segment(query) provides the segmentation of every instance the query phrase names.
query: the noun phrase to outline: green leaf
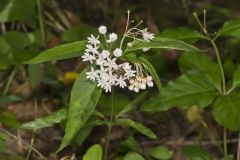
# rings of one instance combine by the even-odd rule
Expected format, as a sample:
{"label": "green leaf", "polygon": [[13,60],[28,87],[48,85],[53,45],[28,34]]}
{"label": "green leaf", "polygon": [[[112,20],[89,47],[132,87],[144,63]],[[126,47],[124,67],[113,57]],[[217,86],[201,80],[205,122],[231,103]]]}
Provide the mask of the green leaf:
{"label": "green leaf", "polygon": [[9,127],[13,127],[14,128],[19,127],[20,124],[18,120],[17,119],[16,115],[12,112],[8,111],[4,111],[6,112],[1,112],[0,115],[0,123],[2,123]]}
{"label": "green leaf", "polygon": [[189,147],[185,147],[183,148],[183,152],[189,159],[190,160],[212,160],[211,154],[210,156],[209,153],[204,150],[201,148],[197,146],[187,146]]}
{"label": "green leaf", "polygon": [[102,147],[98,144],[94,144],[96,145],[91,146],[87,151],[85,155],[83,156],[83,160],[102,160]]}
{"label": "green leaf", "polygon": [[174,81],[170,81],[160,94],[160,95],[151,99],[144,104],[144,105],[141,109],[144,111],[165,111],[170,109],[171,108],[176,106],[186,108],[186,107],[190,107],[193,105],[197,105],[201,107],[205,107],[209,105],[214,99],[218,93],[217,92],[213,85],[198,71],[194,70],[192,70],[187,73],[182,75]]}
{"label": "green leaf", "polygon": [[151,157],[159,160],[167,160],[171,158],[172,158],[173,154],[173,151],[169,150],[167,147],[163,146],[158,146],[154,148],[151,148],[149,152],[149,153]]}
{"label": "green leaf", "polygon": [[140,145],[132,136],[126,139],[127,140],[122,141],[119,147],[118,146],[118,150],[123,151],[123,152],[126,151],[132,151],[140,153],[142,152],[142,150]]}
{"label": "green leaf", "polygon": [[89,118],[93,113],[101,94],[101,89],[97,87],[98,86],[94,83],[86,79],[86,70],[79,75],[79,76],[75,82],[73,88],[71,92],[70,105],[68,111],[66,128],[64,138],[59,149],[57,150],[59,151],[66,147],[71,141],[76,134],[84,125]]}
{"label": "green leaf", "polygon": [[143,101],[146,96],[148,92],[146,91],[144,92],[136,97],[136,98],[123,109],[115,116],[116,118],[116,119],[122,115],[130,111],[136,107],[136,105],[137,105]]}
{"label": "green leaf", "polygon": [[239,37],[240,35],[240,20],[230,20],[232,21],[225,22],[222,28],[220,29],[219,30],[217,33],[216,37],[223,36],[230,36]]}
{"label": "green leaf", "polygon": [[123,160],[145,160],[141,155],[135,152],[131,152],[127,153],[124,157]]}
{"label": "green leaf", "polygon": [[160,38],[158,37],[153,40],[154,41],[148,42],[142,42],[136,41],[138,42],[134,43],[133,47],[127,49],[126,52],[131,52],[139,50],[146,48],[150,48],[165,49],[175,50],[188,51],[202,52],[203,51],[199,49],[194,46],[189,44],[182,41],[172,39],[164,38]]}
{"label": "green leaf", "polygon": [[218,123],[231,130],[236,131],[239,129],[240,129],[240,106],[240,94],[238,93],[231,93],[230,95],[222,96],[221,96],[216,100],[214,104],[213,115],[215,119]]}
{"label": "green leaf", "polygon": [[4,40],[10,45],[12,49],[16,49],[20,50],[24,49],[31,44],[31,43],[30,39],[27,34],[21,32],[15,31],[9,31],[11,32],[7,32],[4,34],[3,35]]}
{"label": "green leaf", "polygon": [[239,66],[234,73],[233,80],[232,88],[234,89],[235,88],[240,86],[240,66]]}
{"label": "green leaf", "polygon": [[121,118],[116,120],[116,124],[119,125],[128,126],[133,128],[137,130],[137,131],[151,139],[157,139],[157,137],[153,132],[153,131],[144,125],[138,122],[136,122],[130,119],[125,118]]}
{"label": "green leaf", "polygon": [[12,103],[20,101],[22,99],[20,97],[13,95],[10,95],[6,96],[0,97],[0,106],[6,105]]}
{"label": "green leaf", "polygon": [[221,73],[219,68],[217,64],[213,62],[213,60],[209,57],[206,55],[202,53],[183,53],[180,58],[179,61],[180,66],[182,71],[186,71],[194,69],[193,68],[193,67],[197,69],[202,72],[209,81],[210,82],[214,85],[216,89],[221,90]]}
{"label": "green leaf", "polygon": [[66,109],[61,109],[57,111],[52,113],[49,115],[45,117],[39,118],[33,121],[26,123],[21,126],[20,127],[20,128],[29,130],[33,130],[47,127],[50,127],[57,123],[59,123],[64,120],[66,119],[67,112]]}
{"label": "green leaf", "polygon": [[161,80],[160,79],[156,71],[152,65],[148,60],[143,57],[133,58],[132,56],[131,59],[127,59],[127,57],[125,57],[125,59],[133,63],[140,63],[144,64],[150,74],[153,78],[156,83],[157,86],[160,92],[161,92],[162,88]]}
{"label": "green leaf", "polygon": [[187,28],[170,28],[172,29],[167,29],[165,30],[156,37],[167,38],[173,39],[180,40],[188,42],[195,42],[204,38],[204,36],[200,33],[194,30],[191,30]]}
{"label": "green leaf", "polygon": [[0,13],[0,22],[18,21],[22,21],[32,26],[34,26],[36,21],[35,10],[36,0],[1,0]]}
{"label": "green leaf", "polygon": [[40,82],[40,74],[41,76],[39,66],[36,64],[30,64],[32,65],[28,65],[28,71],[30,84],[32,88],[35,88]]}
{"label": "green leaf", "polygon": [[67,59],[75,57],[80,56],[82,55],[85,49],[86,43],[86,41],[80,41],[76,42],[64,44],[56,47],[54,47],[45,51],[41,53],[37,56],[30,60],[24,63],[31,64],[41,63],[43,62],[55,60],[60,60]]}

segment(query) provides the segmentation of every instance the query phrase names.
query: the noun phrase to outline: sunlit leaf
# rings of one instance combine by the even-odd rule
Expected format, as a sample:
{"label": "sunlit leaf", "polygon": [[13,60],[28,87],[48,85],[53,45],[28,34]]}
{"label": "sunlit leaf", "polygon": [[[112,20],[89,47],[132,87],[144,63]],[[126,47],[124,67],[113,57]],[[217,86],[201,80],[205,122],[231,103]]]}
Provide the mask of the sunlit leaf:
{"label": "sunlit leaf", "polygon": [[86,79],[86,70],[79,75],[79,76],[75,82],[73,88],[71,92],[70,105],[68,110],[67,121],[64,138],[59,149],[57,150],[59,151],[66,147],[77,133],[84,125],[88,119],[93,113],[95,109],[97,103],[100,97],[101,93],[101,89],[97,87],[96,83],[94,83]]}
{"label": "sunlit leaf", "polygon": [[67,114],[67,110],[65,109],[61,109],[57,111],[52,113],[49,115],[45,117],[39,118],[33,121],[23,124],[20,128],[29,130],[33,130],[47,127],[50,127],[57,123],[59,123],[64,120],[66,119]]}

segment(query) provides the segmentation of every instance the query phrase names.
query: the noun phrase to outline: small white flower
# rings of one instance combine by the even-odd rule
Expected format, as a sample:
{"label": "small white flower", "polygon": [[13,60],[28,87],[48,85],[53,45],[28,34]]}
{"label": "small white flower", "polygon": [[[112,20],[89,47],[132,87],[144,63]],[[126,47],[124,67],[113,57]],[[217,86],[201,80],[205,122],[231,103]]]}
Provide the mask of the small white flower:
{"label": "small white flower", "polygon": [[87,52],[86,51],[82,57],[84,62],[85,61],[90,61],[90,63],[93,63],[94,60],[96,60],[96,57]]}
{"label": "small white flower", "polygon": [[99,36],[98,37],[94,37],[91,33],[91,36],[86,39],[88,39],[88,43],[89,43],[96,46],[96,45],[100,44],[100,41],[98,40]]}
{"label": "small white flower", "polygon": [[114,56],[117,57],[121,57],[122,55],[122,50],[118,48],[116,48],[113,52]]}
{"label": "small white flower", "polygon": [[84,51],[89,52],[91,52],[95,54],[98,54],[98,51],[97,51],[99,47],[97,46],[93,46],[89,44],[85,46],[88,48]]}
{"label": "small white flower", "polygon": [[144,53],[145,52],[146,52],[150,50],[150,48],[144,48],[142,49]]}
{"label": "small white flower", "polygon": [[118,34],[113,33],[109,34],[109,40],[108,38],[107,43],[111,43],[117,40],[118,36],[116,35]]}
{"label": "small white flower", "polygon": [[99,33],[102,34],[106,34],[107,30],[107,27],[105,26],[100,26],[98,29]]}
{"label": "small white flower", "polygon": [[125,70],[125,72],[124,76],[128,79],[134,77],[135,77],[135,75],[136,71],[134,70],[128,69],[130,70]]}
{"label": "small white flower", "polygon": [[138,87],[134,87],[134,91],[137,92],[139,92],[139,88]]}
{"label": "small white flower", "polygon": [[140,88],[144,90],[145,88],[146,90],[146,83],[141,83],[140,86]]}
{"label": "small white flower", "polygon": [[110,68],[110,70],[113,69],[117,69],[118,67],[118,65],[116,63],[116,58],[110,59],[112,58],[107,58],[107,60],[105,64],[106,68],[107,66],[109,70]]}
{"label": "small white flower", "polygon": [[87,77],[86,75],[86,78],[91,80],[94,81],[99,78],[99,74],[98,76],[99,72],[99,70],[94,70],[92,66],[91,68],[91,71],[87,72],[86,73]]}
{"label": "small white flower", "polygon": [[147,31],[147,27],[146,29],[142,30],[143,38],[145,41],[150,42],[152,39],[153,41],[154,35],[154,34]]}
{"label": "small white flower", "polygon": [[101,54],[102,58],[105,59],[109,57],[110,56],[110,52],[107,50],[103,50]]}
{"label": "small white flower", "polygon": [[147,81],[152,81],[152,79],[153,81],[152,76],[147,76],[146,79],[147,77]]}
{"label": "small white flower", "polygon": [[147,83],[148,87],[153,87],[153,82],[152,81],[148,81]]}
{"label": "small white flower", "polygon": [[134,44],[130,42],[126,44],[128,45],[127,46],[131,48],[133,45]]}
{"label": "small white flower", "polygon": [[96,64],[100,66],[104,65],[106,63],[106,59],[105,61],[102,57],[100,57],[96,60]]}
{"label": "small white flower", "polygon": [[121,89],[122,88],[123,88],[127,86],[127,85],[124,78],[121,76],[117,78],[116,81],[116,85],[119,85]]}
{"label": "small white flower", "polygon": [[135,86],[132,85],[128,86],[129,91],[130,90],[133,90],[135,88],[133,87]]}

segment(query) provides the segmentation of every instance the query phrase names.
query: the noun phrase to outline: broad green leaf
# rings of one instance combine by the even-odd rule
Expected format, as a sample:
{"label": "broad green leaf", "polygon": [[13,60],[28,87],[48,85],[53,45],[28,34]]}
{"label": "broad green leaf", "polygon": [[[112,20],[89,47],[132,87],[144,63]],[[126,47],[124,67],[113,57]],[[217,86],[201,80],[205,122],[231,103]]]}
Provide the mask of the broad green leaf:
{"label": "broad green leaf", "polygon": [[213,60],[209,57],[206,55],[202,53],[183,53],[179,59],[180,67],[183,71],[193,70],[191,69],[195,68],[202,72],[207,78],[215,87],[217,89],[220,91],[221,89],[221,73],[219,68],[217,64],[213,62]]}
{"label": "broad green leaf", "polygon": [[239,66],[234,73],[233,80],[232,88],[235,88],[240,86],[240,66]]}
{"label": "broad green leaf", "polygon": [[160,92],[161,92],[162,88],[161,80],[160,79],[156,71],[152,65],[148,60],[143,57],[133,58],[133,57],[130,59],[127,58],[129,57],[125,57],[125,59],[131,62],[136,63],[140,63],[144,64],[150,74],[153,78]]}
{"label": "broad green leaf", "polygon": [[92,131],[94,127],[95,126],[88,126],[90,127],[85,127],[80,130],[79,131],[76,135],[73,140],[74,144],[78,144],[76,145],[81,146],[87,138]]}
{"label": "broad green leaf", "polygon": [[203,51],[199,49],[194,46],[182,41],[171,39],[165,38],[161,38],[157,37],[157,38],[150,42],[138,42],[134,43],[133,47],[129,48],[128,48],[126,52],[131,52],[139,50],[146,48],[150,48],[165,49],[175,50],[188,51],[202,52]]}
{"label": "broad green leaf", "polygon": [[20,97],[13,95],[10,95],[6,96],[0,97],[0,106],[6,105],[12,103],[20,101],[22,99]]}
{"label": "broad green leaf", "polygon": [[167,38],[173,39],[180,40],[188,42],[195,42],[204,38],[204,36],[200,33],[198,31],[187,29],[189,28],[170,28],[172,29],[167,29],[165,30],[156,37]]}
{"label": "broad green leaf", "polygon": [[197,146],[190,146],[183,148],[183,153],[187,156],[189,160],[211,160],[213,159],[209,153],[201,148]]}
{"label": "broad green leaf", "polygon": [[143,111],[164,111],[168,110],[173,107],[177,107],[175,106],[186,108],[195,105],[197,105],[201,107],[205,107],[209,105],[214,99],[218,93],[217,92],[213,85],[198,71],[194,70],[192,70],[187,73],[182,75],[174,81],[170,81],[160,94],[159,96],[153,98],[146,102],[142,108]]}
{"label": "broad green leaf", "polygon": [[102,147],[98,144],[94,144],[96,145],[91,146],[87,151],[85,155],[83,156],[83,160],[102,160]]}
{"label": "broad green leaf", "polygon": [[85,48],[86,42],[87,41],[80,41],[76,42],[64,44],[56,47],[54,47],[45,51],[41,53],[37,56],[30,60],[24,63],[31,64],[41,63],[43,62],[55,60],[60,60],[67,59],[75,57],[80,56],[83,54]]}
{"label": "broad green leaf", "polygon": [[141,155],[135,152],[131,152],[127,153],[124,157],[123,160],[145,160]]}
{"label": "broad green leaf", "polygon": [[142,152],[142,150],[140,145],[132,136],[126,139],[127,140],[122,141],[119,147],[118,146],[118,150],[123,151],[123,152],[126,151],[132,151],[140,153]]}
{"label": "broad green leaf", "polygon": [[72,139],[73,144],[78,144],[76,145],[81,146],[88,137],[96,125],[97,126],[103,125],[106,123],[102,120],[98,119],[95,118],[95,115],[91,116],[93,117],[90,117],[84,126],[84,127],[81,128],[75,136],[73,140]]}
{"label": "broad green leaf", "polygon": [[138,122],[136,122],[130,119],[125,118],[121,118],[116,120],[116,124],[119,125],[128,126],[133,128],[137,130],[137,131],[151,139],[157,139],[157,137],[153,132],[153,131],[144,125]]}
{"label": "broad green leaf", "polygon": [[36,21],[35,10],[36,0],[1,0],[0,11],[0,22],[8,22],[13,21],[11,22],[18,21],[22,21],[30,25],[30,26],[34,26]]}
{"label": "broad green leaf", "polygon": [[66,109],[61,109],[57,111],[52,113],[49,115],[45,117],[39,118],[33,121],[29,122],[26,123],[21,126],[20,127],[20,128],[29,130],[33,130],[47,127],[50,127],[57,123],[59,123],[64,120],[66,119],[67,113]]}
{"label": "broad green leaf", "polygon": [[86,70],[79,75],[79,76],[75,82],[73,88],[71,92],[70,105],[68,110],[67,121],[64,138],[59,149],[57,150],[59,151],[66,147],[77,133],[84,125],[89,118],[93,113],[101,94],[101,89],[97,87],[98,86],[94,83],[86,79]]}
{"label": "broad green leaf", "polygon": [[4,40],[12,47],[10,48],[17,50],[15,49],[20,50],[21,50],[25,48],[31,44],[30,37],[29,39],[28,35],[22,32],[14,31],[9,31],[11,32],[7,32],[4,34],[3,35]]}
{"label": "broad green leaf", "polygon": [[153,158],[160,160],[170,160],[168,159],[172,158],[173,154],[173,151],[169,150],[167,147],[163,146],[158,146],[154,148],[151,148],[149,151],[150,156]]}
{"label": "broad green leaf", "polygon": [[146,96],[148,92],[146,92],[148,91],[144,92],[136,97],[132,102],[131,102],[123,109],[115,116],[117,118],[126,113],[130,111],[136,107],[136,105],[137,105],[143,101],[143,100]]}
{"label": "broad green leaf", "polygon": [[236,131],[239,129],[240,129],[240,115],[239,117],[240,111],[240,94],[238,93],[231,93],[230,95],[222,96],[218,97],[214,104],[213,115],[215,119],[218,123],[231,130]]}
{"label": "broad green leaf", "polygon": [[233,20],[225,22],[222,28],[217,32],[217,36],[215,37],[224,36],[232,36],[239,37],[240,35],[240,20]]}

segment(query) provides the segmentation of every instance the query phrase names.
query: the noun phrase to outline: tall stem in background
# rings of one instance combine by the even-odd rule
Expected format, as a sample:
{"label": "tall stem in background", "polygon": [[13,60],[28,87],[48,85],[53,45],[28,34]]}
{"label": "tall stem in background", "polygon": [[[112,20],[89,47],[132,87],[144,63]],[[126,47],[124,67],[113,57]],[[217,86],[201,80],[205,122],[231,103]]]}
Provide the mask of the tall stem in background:
{"label": "tall stem in background", "polygon": [[44,0],[37,0],[38,13],[39,23],[41,33],[41,37],[44,48],[45,47],[47,46],[47,41],[46,28],[45,24],[44,9]]}

